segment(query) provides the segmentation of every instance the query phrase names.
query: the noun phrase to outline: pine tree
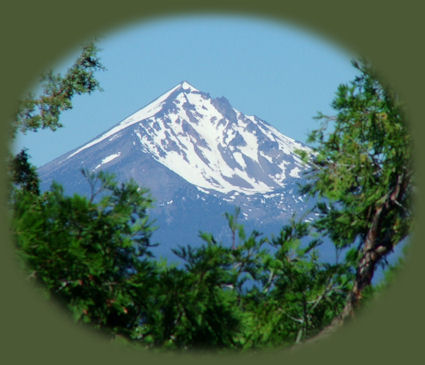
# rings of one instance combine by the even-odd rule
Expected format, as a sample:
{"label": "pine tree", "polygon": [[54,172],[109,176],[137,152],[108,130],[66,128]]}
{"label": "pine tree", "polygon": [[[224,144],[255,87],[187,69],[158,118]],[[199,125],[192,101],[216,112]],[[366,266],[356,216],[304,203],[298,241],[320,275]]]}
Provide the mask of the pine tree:
{"label": "pine tree", "polygon": [[98,50],[94,43],[88,43],[82,50],[78,58],[62,77],[60,73],[55,74],[50,70],[42,75],[40,84],[41,90],[39,94],[35,95],[30,92],[21,100],[13,123],[12,138],[14,138],[17,131],[24,133],[28,131],[35,131],[48,128],[54,131],[62,126],[59,120],[61,113],[72,108],[72,100],[75,95],[90,94],[97,90],[101,90],[99,83],[93,74],[97,71],[105,69],[100,60],[97,54]]}
{"label": "pine tree", "polygon": [[26,149],[24,149],[19,153],[11,160],[9,168],[12,174],[11,179],[15,187],[17,187],[32,193],[36,195],[40,195],[39,185],[39,181],[37,173],[35,167],[30,164],[29,160],[29,156]]}
{"label": "pine tree", "polygon": [[342,316],[351,315],[361,301],[364,290],[370,285],[376,268],[393,250],[395,246],[408,237],[411,229],[412,219],[410,204],[413,186],[413,176],[411,158],[411,140],[399,97],[389,88],[384,86],[378,79],[376,73],[367,61],[353,61],[353,65],[360,72],[351,83],[340,85],[332,104],[337,113],[335,116],[318,115],[317,119],[323,122],[321,127],[310,134],[309,141],[315,143],[315,153],[312,161],[314,166],[309,175],[310,181],[303,189],[323,199],[317,206],[320,216],[314,224],[317,229],[332,240],[337,247],[349,249],[347,257],[357,269],[353,288]]}
{"label": "pine tree", "polygon": [[[149,310],[146,304],[155,278],[155,271],[150,259],[150,237],[153,229],[146,213],[152,202],[146,191],[131,182],[119,185],[110,176],[100,173],[96,175],[87,174],[89,180],[96,189],[90,198],[75,195],[71,197],[65,196],[61,185],[53,184],[51,190],[40,195],[36,195],[24,189],[15,189],[12,196],[13,208],[13,230],[19,255],[23,260],[31,277],[41,284],[70,310],[76,320],[91,324],[112,334],[118,334],[131,338],[139,326],[139,322]],[[99,202],[94,202],[94,194],[101,197]]]}
{"label": "pine tree", "polygon": [[[12,122],[11,139],[15,139],[18,132],[25,134],[29,131],[35,132],[41,129],[50,129],[54,131],[62,126],[60,119],[61,113],[72,108],[72,100],[75,95],[90,94],[97,90],[101,90],[99,82],[93,74],[97,71],[105,69],[97,55],[98,50],[94,43],[89,43],[84,47],[76,60],[63,76],[59,73],[55,74],[51,70],[42,75],[40,85],[42,90],[36,95],[31,92],[24,96],[18,106],[15,118]],[[23,149],[15,156],[8,156],[10,180],[15,186],[19,186],[35,193],[39,193],[38,179],[35,167],[30,164],[27,150]]]}

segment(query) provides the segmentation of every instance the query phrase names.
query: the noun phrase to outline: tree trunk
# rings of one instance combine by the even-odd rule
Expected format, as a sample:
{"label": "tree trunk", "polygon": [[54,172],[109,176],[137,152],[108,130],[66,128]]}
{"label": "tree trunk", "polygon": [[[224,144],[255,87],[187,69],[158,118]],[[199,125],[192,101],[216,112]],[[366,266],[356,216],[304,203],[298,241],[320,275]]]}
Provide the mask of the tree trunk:
{"label": "tree trunk", "polygon": [[315,336],[305,342],[313,342],[320,338],[332,333],[349,319],[353,317],[362,299],[364,289],[370,285],[374,274],[377,263],[387,254],[393,249],[390,240],[384,240],[381,244],[378,235],[380,222],[385,206],[381,205],[375,209],[371,226],[368,231],[365,240],[362,250],[360,261],[356,269],[356,276],[353,288],[341,313],[332,320],[332,322]]}
{"label": "tree trunk", "polygon": [[363,297],[363,293],[364,289],[371,285],[376,266],[382,257],[386,256],[392,249],[392,243],[390,239],[384,239],[383,237],[379,237],[379,228],[382,215],[385,214],[386,208],[384,204],[377,207],[374,214],[371,225],[367,233],[359,262],[356,269],[356,277],[352,291],[345,307],[340,316],[340,321],[344,321],[348,317],[352,317],[355,311],[358,307]]}
{"label": "tree trunk", "polygon": [[371,225],[366,235],[359,262],[356,269],[356,276],[353,288],[341,313],[331,321],[332,322],[315,336],[305,342],[312,342],[333,332],[343,324],[348,319],[353,317],[361,302],[364,290],[371,284],[376,267],[380,260],[392,251],[395,243],[391,239],[392,232],[383,237],[380,231],[382,219],[392,208],[405,209],[399,201],[404,201],[404,197],[410,184],[410,174],[403,173],[397,176],[397,180],[393,189],[387,196],[383,203],[376,207],[372,217]]}
{"label": "tree trunk", "polygon": [[390,252],[393,250],[393,243],[390,237],[379,237],[381,222],[381,218],[391,209],[395,207],[400,196],[407,188],[409,180],[403,173],[397,177],[397,181],[393,190],[387,197],[384,203],[375,208],[375,212],[372,219],[372,223],[367,233],[362,251],[362,255],[356,270],[356,277],[350,300],[351,304],[347,309],[348,315],[352,316],[354,311],[358,306],[361,300],[364,289],[370,285],[374,274],[377,263]]}

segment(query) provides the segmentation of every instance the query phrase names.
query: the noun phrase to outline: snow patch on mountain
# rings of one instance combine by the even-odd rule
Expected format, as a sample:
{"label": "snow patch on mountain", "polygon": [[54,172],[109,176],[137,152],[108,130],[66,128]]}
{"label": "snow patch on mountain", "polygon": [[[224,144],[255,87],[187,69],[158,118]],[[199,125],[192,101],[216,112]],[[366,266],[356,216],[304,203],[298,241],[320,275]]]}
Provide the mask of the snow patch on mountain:
{"label": "snow patch on mountain", "polygon": [[112,128],[100,137],[95,139],[90,142],[69,155],[68,158],[72,157],[78,153],[102,141],[110,136],[112,136],[123,129],[128,127],[136,123],[141,120],[148,118],[154,115],[160,111],[163,104],[166,100],[173,92],[179,88],[187,89],[193,91],[198,91],[186,82],[183,82],[162,95],[156,99],[151,103],[145,107],[127,117],[116,126]]}
{"label": "snow patch on mountain", "polygon": [[95,170],[108,163],[115,159],[121,155],[121,152],[117,152],[119,153],[112,154],[102,159],[101,163],[97,165],[94,169]]}

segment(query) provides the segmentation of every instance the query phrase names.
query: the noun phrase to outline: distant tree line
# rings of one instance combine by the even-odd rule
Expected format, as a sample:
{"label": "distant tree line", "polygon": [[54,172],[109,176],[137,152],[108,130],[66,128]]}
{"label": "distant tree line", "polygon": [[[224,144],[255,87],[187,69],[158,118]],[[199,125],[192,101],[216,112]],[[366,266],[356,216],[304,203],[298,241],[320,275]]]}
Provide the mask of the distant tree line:
{"label": "distant tree line", "polygon": [[[153,224],[147,213],[153,201],[147,190],[137,186],[135,182],[117,183],[112,175],[82,170],[91,188],[90,196],[66,196],[61,186],[54,183],[49,191],[41,192],[35,167],[31,165],[26,149],[9,158],[10,188],[10,207],[13,213],[12,228],[18,254],[30,279],[38,283],[55,299],[63,303],[75,320],[95,327],[112,337],[119,336],[148,348],[175,349],[249,349],[292,345],[313,337],[353,316],[361,305],[379,290],[370,284],[376,269],[411,231],[412,218],[410,204],[412,192],[411,142],[399,100],[395,94],[379,82],[373,70],[366,61],[354,61],[358,76],[348,84],[340,85],[332,105],[336,112],[334,116],[319,115],[322,125],[309,136],[315,153],[309,155],[299,152],[310,167],[303,191],[315,196],[317,218],[310,223],[294,219],[275,236],[265,237],[257,231],[247,233],[238,221],[239,210],[225,216],[229,229],[229,242],[217,242],[212,233],[202,232],[203,245],[194,249],[189,243],[172,251],[183,261],[182,265],[172,265],[155,259],[150,250]],[[103,69],[95,45],[89,44],[64,76],[48,73],[42,77],[43,88],[39,96],[29,95],[21,102],[13,125],[12,138],[19,132],[36,131],[42,128],[58,129],[61,112],[71,108],[74,95],[94,92],[100,88],[93,72]],[[331,240],[337,253],[346,252],[340,261],[332,264],[319,260],[319,248],[324,238]]]}

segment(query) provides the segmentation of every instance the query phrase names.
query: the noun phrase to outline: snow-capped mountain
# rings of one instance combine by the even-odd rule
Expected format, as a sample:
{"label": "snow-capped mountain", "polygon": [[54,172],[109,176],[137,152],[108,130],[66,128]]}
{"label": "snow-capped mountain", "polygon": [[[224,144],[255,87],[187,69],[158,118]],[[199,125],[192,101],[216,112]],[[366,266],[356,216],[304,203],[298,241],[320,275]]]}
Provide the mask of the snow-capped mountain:
{"label": "snow-capped mountain", "polygon": [[286,136],[258,117],[246,115],[231,106],[225,97],[214,98],[186,82],[182,82],[143,108],[129,116],[109,130],[80,147],[39,168],[43,190],[48,189],[53,179],[62,184],[67,193],[87,194],[89,187],[79,170],[84,167],[94,171],[105,170],[115,173],[120,182],[132,178],[141,185],[149,188],[156,201],[156,207],[151,213],[160,228],[153,237],[166,247],[198,241],[197,234],[199,230],[208,231],[225,238],[223,213],[227,211],[232,212],[234,206],[241,206],[242,218],[247,225],[266,233],[275,232],[295,213],[301,214],[309,209],[298,191],[298,183],[302,183],[302,173],[307,167],[294,151],[301,150],[311,151],[308,147]]}

